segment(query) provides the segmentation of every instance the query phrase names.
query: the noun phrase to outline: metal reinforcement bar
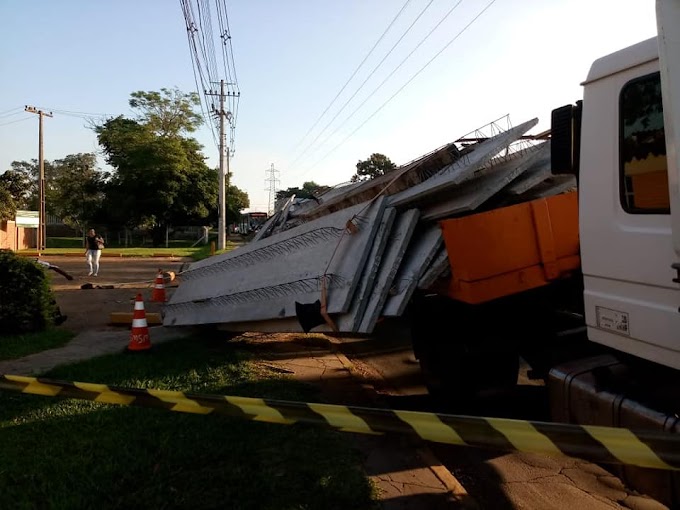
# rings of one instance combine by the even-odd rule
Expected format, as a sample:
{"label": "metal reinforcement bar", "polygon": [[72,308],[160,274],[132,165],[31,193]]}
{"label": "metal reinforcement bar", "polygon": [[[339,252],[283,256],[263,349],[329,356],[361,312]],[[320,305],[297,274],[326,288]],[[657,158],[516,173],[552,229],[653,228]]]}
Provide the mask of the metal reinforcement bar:
{"label": "metal reinforcement bar", "polygon": [[13,375],[0,375],[0,389],[44,396],[88,400],[106,404],[159,408],[172,411],[199,414],[215,414],[263,422],[284,424],[305,423],[317,424],[345,432],[372,434],[396,433],[419,437],[427,441],[457,445],[536,453],[558,456],[573,456],[597,462],[621,464],[668,470],[680,470],[680,435],[653,431],[517,420],[380,409],[230,396],[195,394],[174,391],[115,387],[102,384],[62,381]]}

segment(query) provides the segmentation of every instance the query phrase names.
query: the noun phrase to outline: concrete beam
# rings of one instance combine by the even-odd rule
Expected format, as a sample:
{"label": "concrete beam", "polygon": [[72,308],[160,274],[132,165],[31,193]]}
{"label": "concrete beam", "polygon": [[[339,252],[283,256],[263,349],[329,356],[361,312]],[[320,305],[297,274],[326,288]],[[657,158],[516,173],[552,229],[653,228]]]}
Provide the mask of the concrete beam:
{"label": "concrete beam", "polygon": [[[181,283],[166,306],[165,325],[182,325],[275,319],[295,316],[295,302],[313,302],[321,297],[322,281],[326,282],[329,313],[345,313],[349,310],[352,296],[356,288],[385,209],[386,199],[382,197],[371,203],[354,206],[229,252],[196,262],[183,274]],[[357,230],[350,234],[349,221]]]}
{"label": "concrete beam", "polygon": [[386,251],[380,264],[380,268],[371,292],[367,298],[367,302],[361,322],[356,331],[363,333],[371,333],[376,325],[388,296],[394,280],[397,275],[414,233],[419,219],[419,210],[411,209],[399,215],[391,233]]}

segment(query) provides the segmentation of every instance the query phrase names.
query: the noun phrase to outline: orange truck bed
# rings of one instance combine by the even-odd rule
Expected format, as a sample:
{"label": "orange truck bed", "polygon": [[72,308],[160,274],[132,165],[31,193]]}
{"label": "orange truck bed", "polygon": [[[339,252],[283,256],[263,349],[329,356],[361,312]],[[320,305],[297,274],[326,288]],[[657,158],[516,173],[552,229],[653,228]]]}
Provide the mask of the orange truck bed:
{"label": "orange truck bed", "polygon": [[460,218],[440,221],[451,270],[451,277],[445,292],[452,298],[468,303],[476,304],[546,285],[552,281],[571,275],[580,268],[577,191],[567,193]]}

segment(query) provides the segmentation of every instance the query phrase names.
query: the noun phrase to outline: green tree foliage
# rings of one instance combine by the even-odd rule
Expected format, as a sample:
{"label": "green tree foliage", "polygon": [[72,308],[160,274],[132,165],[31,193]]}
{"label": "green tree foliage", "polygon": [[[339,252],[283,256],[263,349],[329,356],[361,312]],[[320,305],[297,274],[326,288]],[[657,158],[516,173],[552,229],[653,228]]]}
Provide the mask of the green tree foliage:
{"label": "green tree foliage", "polygon": [[82,154],[69,155],[52,163],[54,175],[50,184],[51,194],[49,211],[56,215],[69,225],[82,230],[94,223],[103,205],[108,174],[97,169],[96,155],[92,153],[80,153]]}
{"label": "green tree foliage", "polygon": [[[13,181],[12,186],[12,191],[18,209],[38,210],[39,206],[39,189],[38,185],[39,173],[39,166],[37,158],[29,161],[12,161],[10,169],[3,174]],[[53,167],[50,161],[44,160],[44,171],[46,191],[46,203],[50,203],[50,198],[51,185],[54,175]]]}
{"label": "green tree foliage", "polygon": [[238,221],[242,210],[250,207],[250,202],[248,194],[233,184],[227,184],[226,189],[226,206],[227,222]]}
{"label": "green tree foliage", "polygon": [[195,107],[200,106],[200,99],[197,93],[185,93],[176,88],[171,89],[163,88],[159,91],[141,91],[133,92],[129,101],[129,105],[138,112],[137,121],[148,128],[152,132],[161,136],[180,136],[185,133],[194,132],[201,123],[202,117],[194,111]]}
{"label": "green tree foliage", "polygon": [[286,198],[294,195],[298,198],[308,199],[312,199],[329,190],[330,186],[319,185],[313,181],[310,181],[303,183],[302,188],[296,187],[290,187],[285,190],[278,191],[276,195],[277,200],[282,198]]}
{"label": "green tree foliage", "polygon": [[351,178],[351,182],[358,182],[372,179],[385,174],[395,169],[396,166],[389,158],[382,154],[374,153],[366,160],[360,161],[356,164],[357,173]]}
{"label": "green tree foliage", "polygon": [[[206,165],[201,145],[194,139],[183,135],[194,131],[202,119],[193,109],[200,104],[197,94],[186,94],[176,89],[161,89],[160,92],[135,92],[131,94],[130,105],[138,111],[134,120],[119,116],[94,127],[107,161],[115,170],[107,186],[105,210],[108,223],[132,228],[141,226],[152,229],[155,244],[160,242],[167,225],[217,223],[218,173]],[[241,210],[249,205],[248,195],[234,186],[229,186],[227,193],[228,215],[236,219]]]}
{"label": "green tree foliage", "polygon": [[57,310],[45,271],[32,260],[18,256],[8,250],[0,250],[0,335],[11,335],[43,330],[52,324]]}
{"label": "green tree foliage", "polygon": [[[33,196],[37,191],[37,161],[35,161],[36,173],[35,171],[36,178],[32,179],[31,169],[33,165],[27,162],[18,162],[16,161],[12,163],[12,168],[0,175],[0,185],[8,192],[12,199],[14,206],[18,209],[26,209],[30,207]],[[20,169],[18,168],[26,168],[26,170]]]}
{"label": "green tree foliage", "polygon": [[[92,221],[101,207],[104,196],[104,187],[108,174],[98,171],[96,164],[96,156],[90,153],[68,155],[62,159],[53,161],[44,160],[46,203],[47,214],[54,214],[71,226],[83,229],[85,224]],[[17,209],[38,209],[38,178],[39,172],[38,161],[34,159],[30,161],[13,161],[10,169],[0,176],[0,182],[10,191]]]}
{"label": "green tree foliage", "polygon": [[217,187],[216,174],[208,168],[200,151],[200,145],[193,139],[157,135],[147,126],[133,120],[118,117],[109,120],[97,128],[99,143],[103,147],[107,162],[116,169],[107,188],[108,218],[115,223],[132,227],[143,226],[162,231],[169,224],[186,224],[206,220],[217,202]]}
{"label": "green tree foliage", "polygon": [[0,221],[13,220],[17,209],[12,195],[6,187],[6,185],[0,180]]}
{"label": "green tree foliage", "polygon": [[[9,220],[13,220],[17,209],[23,209],[28,208],[31,202],[33,188],[28,174],[11,168],[0,175],[0,221]],[[18,163],[14,161],[13,165]]]}

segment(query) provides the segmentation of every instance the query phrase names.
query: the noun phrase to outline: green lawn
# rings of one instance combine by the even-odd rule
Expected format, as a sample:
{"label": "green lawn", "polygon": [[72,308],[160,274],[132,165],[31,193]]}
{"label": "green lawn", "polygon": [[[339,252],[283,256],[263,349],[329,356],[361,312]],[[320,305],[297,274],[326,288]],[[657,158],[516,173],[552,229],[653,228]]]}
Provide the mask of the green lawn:
{"label": "green lawn", "polygon": [[0,360],[16,359],[27,355],[62,346],[66,344],[75,335],[68,331],[55,329],[51,329],[46,331],[22,335],[10,336],[0,336]]}
{"label": "green lawn", "polygon": [[[372,486],[362,472],[360,455],[350,447],[349,438],[344,434],[308,425],[276,425],[224,417],[192,415],[152,409],[111,406],[84,401],[66,400],[2,392],[0,399],[0,488],[0,508],[100,509],[119,508],[336,509],[377,509]],[[55,369],[44,376],[51,378],[132,386],[294,400],[320,401],[315,388],[256,368],[232,343],[217,344],[197,339],[186,339],[155,346],[150,353],[113,355]]]}
{"label": "green lawn", "polygon": [[[210,256],[210,246],[203,245],[195,247],[186,246],[182,247],[181,246],[165,248],[137,247],[130,248],[112,247],[107,246],[102,253],[103,257],[111,256],[124,257],[146,257],[159,256],[189,257],[195,260],[200,260]],[[61,255],[80,256],[84,254],[84,248],[58,247],[49,248],[45,249],[41,253],[48,256],[53,255]],[[226,252],[236,248],[243,244],[230,241],[227,246]],[[26,253],[31,254],[35,253],[35,249],[16,252],[19,254]],[[222,253],[222,251],[217,251],[216,254]]]}

